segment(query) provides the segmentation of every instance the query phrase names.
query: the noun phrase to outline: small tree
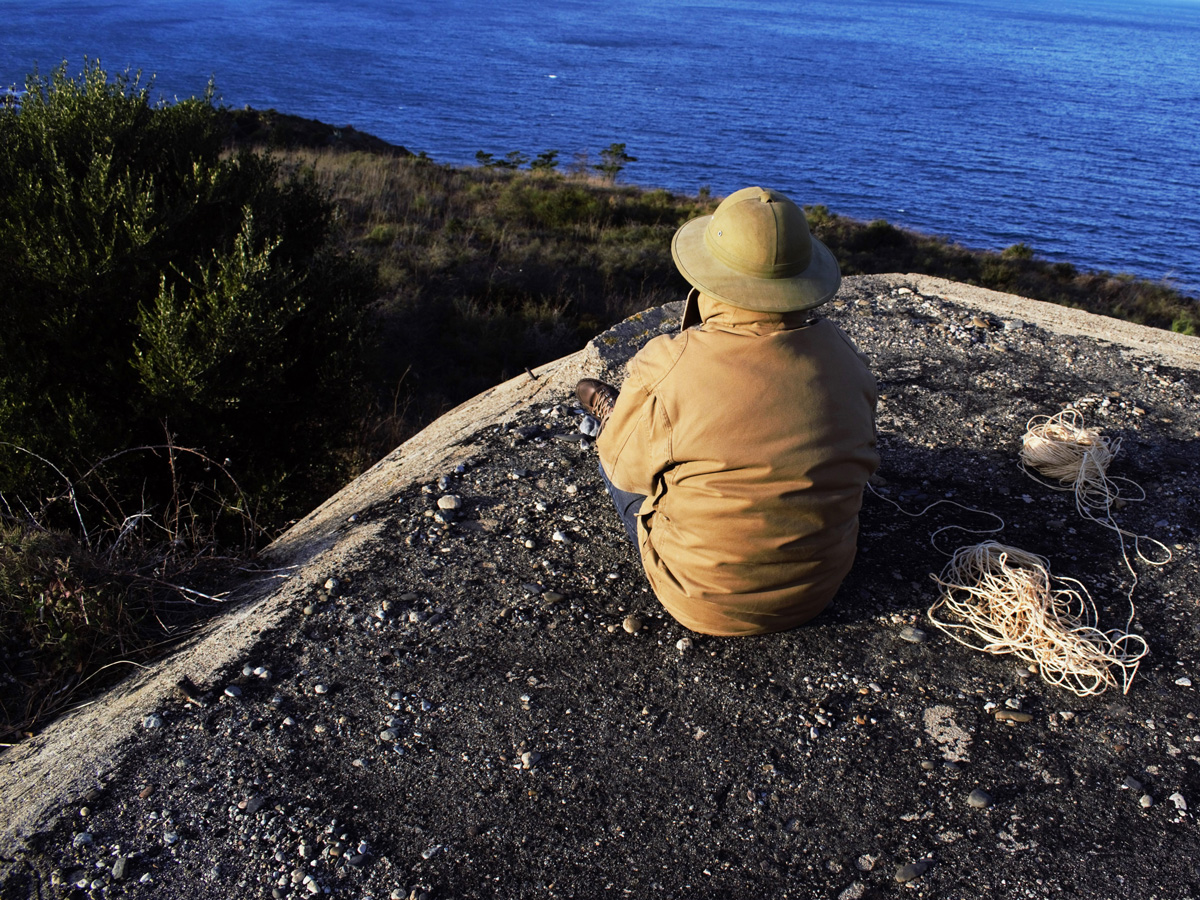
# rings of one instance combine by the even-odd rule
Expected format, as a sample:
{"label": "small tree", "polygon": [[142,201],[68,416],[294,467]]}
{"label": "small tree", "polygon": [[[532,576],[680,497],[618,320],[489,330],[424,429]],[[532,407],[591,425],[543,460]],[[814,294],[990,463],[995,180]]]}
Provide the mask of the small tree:
{"label": "small tree", "polygon": [[601,162],[591,167],[598,171],[611,183],[615,183],[618,176],[627,163],[637,162],[637,158],[626,153],[626,143],[614,143],[600,152]]}
{"label": "small tree", "polygon": [[[271,159],[249,153],[222,156],[223,131],[211,94],[169,105],[153,102],[137,76],[109,76],[94,61],[75,79],[61,66],[48,78],[32,75],[19,107],[0,108],[0,357],[0,436],[47,459],[80,466],[129,447],[162,442],[164,421],[180,444],[203,448],[215,459],[231,458],[240,483],[264,507],[295,514],[335,486],[340,453],[362,407],[363,312],[376,293],[369,269],[336,251],[333,208],[310,175],[283,175]],[[0,495],[35,498],[60,487],[33,458],[0,447]],[[131,491],[130,502],[162,507],[162,496],[134,469],[113,475],[108,488]]]}
{"label": "small tree", "polygon": [[497,162],[497,167],[505,169],[514,170],[518,169],[529,161],[529,157],[520,151],[509,151],[505,156],[504,159]]}
{"label": "small tree", "polygon": [[550,149],[542,152],[530,163],[530,170],[546,172],[555,170],[557,167],[557,160],[559,153],[557,150]]}

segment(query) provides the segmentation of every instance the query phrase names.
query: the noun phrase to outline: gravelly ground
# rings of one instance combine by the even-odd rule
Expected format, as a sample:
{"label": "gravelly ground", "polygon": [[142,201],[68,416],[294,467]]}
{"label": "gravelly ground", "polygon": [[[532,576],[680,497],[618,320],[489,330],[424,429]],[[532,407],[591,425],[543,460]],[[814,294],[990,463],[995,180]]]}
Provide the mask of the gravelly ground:
{"label": "gravelly ground", "polygon": [[[828,310],[868,355],[880,380],[881,483],[864,504],[858,561],[832,608],[807,627],[782,635],[732,640],[690,635],[659,610],[602,489],[593,448],[580,445],[569,400],[523,410],[510,424],[475,435],[468,465],[363,508],[348,528],[383,524],[378,538],[322,585],[240,665],[200,688],[206,697],[160,709],[162,727],[148,728],[46,832],[4,852],[2,897],[140,897],[600,897],[1001,897],[1182,898],[1200,895],[1200,727],[1194,683],[1200,681],[1197,373],[1164,367],[1088,339],[1063,337],[860,278]],[[1054,572],[1084,580],[1113,626],[1123,622],[1127,580],[1113,534],[1079,519],[1069,496],[1045,490],[1017,469],[1016,453],[1027,418],[1073,403],[1124,444],[1111,472],[1140,482],[1149,499],[1119,511],[1121,524],[1169,544],[1176,558],[1164,568],[1139,567],[1137,626],[1152,647],[1131,691],[1082,700],[1018,671],[1021,663],[960,648],[925,619],[944,558],[928,537],[943,524],[988,525],[985,519],[945,505],[918,519],[903,515],[944,497],[1003,516],[1002,541],[1049,556]],[[463,508],[439,523],[436,500],[445,493],[462,497]],[[998,722],[993,711],[1019,705],[1029,723]],[[938,539],[944,550],[979,539],[950,531]],[[993,803],[976,809],[966,799],[978,787]],[[926,632],[922,644],[900,638],[906,625]]]}

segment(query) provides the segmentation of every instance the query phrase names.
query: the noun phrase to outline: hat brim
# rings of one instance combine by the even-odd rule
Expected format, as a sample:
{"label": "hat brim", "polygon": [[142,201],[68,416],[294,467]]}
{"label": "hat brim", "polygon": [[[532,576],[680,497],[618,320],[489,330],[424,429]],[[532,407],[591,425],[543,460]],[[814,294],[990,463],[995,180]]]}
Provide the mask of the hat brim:
{"label": "hat brim", "polygon": [[748,310],[766,312],[786,312],[810,309],[828,302],[839,290],[841,279],[839,266],[831,251],[815,237],[811,237],[812,253],[809,266],[799,274],[786,278],[757,277],[735,270],[713,257],[705,245],[705,231],[713,216],[709,215],[692,219],[679,228],[672,241],[672,256],[680,272],[689,283],[707,295],[730,305]]}

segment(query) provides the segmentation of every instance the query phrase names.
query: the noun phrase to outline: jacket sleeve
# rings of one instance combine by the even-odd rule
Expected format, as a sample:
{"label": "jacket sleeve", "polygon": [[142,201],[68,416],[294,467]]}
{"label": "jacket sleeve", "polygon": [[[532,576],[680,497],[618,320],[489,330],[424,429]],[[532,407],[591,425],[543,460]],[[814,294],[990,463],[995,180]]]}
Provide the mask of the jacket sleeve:
{"label": "jacket sleeve", "polygon": [[622,386],[617,402],[597,442],[597,449],[605,471],[614,485],[621,490],[651,496],[657,493],[656,481],[661,474],[673,464],[671,423],[664,403],[655,391],[663,373],[659,374],[655,350],[652,346],[656,341],[647,346],[631,363],[628,377]]}

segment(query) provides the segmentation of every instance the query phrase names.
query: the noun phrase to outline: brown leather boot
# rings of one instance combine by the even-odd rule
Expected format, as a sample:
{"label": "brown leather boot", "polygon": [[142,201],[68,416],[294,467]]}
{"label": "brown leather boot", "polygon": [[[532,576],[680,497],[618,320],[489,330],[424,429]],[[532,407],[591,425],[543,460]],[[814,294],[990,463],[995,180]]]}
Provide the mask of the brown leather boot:
{"label": "brown leather boot", "polygon": [[576,396],[585,411],[597,419],[603,428],[614,406],[618,396],[618,390],[607,383],[594,379],[583,379],[578,384],[576,390]]}

